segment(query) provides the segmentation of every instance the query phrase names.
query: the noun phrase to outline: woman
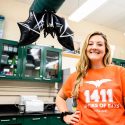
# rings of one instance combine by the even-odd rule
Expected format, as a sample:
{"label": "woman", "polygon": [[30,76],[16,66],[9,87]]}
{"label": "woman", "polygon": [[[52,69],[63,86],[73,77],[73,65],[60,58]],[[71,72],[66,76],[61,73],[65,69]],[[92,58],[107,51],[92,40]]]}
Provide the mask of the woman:
{"label": "woman", "polygon": [[[62,117],[65,123],[69,124],[78,125],[125,125],[125,111],[124,107],[125,101],[125,68],[124,68],[120,66],[111,65],[111,55],[110,48],[108,44],[106,36],[103,33],[99,32],[94,32],[88,36],[84,43],[79,61],[77,65],[76,72],[72,73],[62,87],[57,95],[56,100],[56,104],[60,112],[62,112]],[[71,97],[75,98],[77,103],[76,111],[72,114],[69,113],[66,104],[66,99]]]}

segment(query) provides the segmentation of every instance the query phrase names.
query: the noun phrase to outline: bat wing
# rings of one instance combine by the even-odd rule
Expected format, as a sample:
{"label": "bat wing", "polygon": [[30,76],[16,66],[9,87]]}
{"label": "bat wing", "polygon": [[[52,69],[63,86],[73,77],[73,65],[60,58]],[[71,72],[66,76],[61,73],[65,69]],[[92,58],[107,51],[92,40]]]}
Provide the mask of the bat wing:
{"label": "bat wing", "polygon": [[58,22],[56,23],[56,27],[55,32],[58,40],[61,45],[66,48],[70,50],[74,50],[73,36],[73,32],[67,25],[64,18],[58,17],[56,18],[58,18]]}
{"label": "bat wing", "polygon": [[101,79],[103,80],[99,80],[104,83],[104,82],[107,83],[105,82],[110,82],[112,80],[110,79]]}
{"label": "bat wing", "polygon": [[94,85],[96,88],[97,86],[95,81],[94,81],[87,81],[86,83]]}
{"label": "bat wing", "polygon": [[98,86],[99,88],[102,84],[107,83],[111,81],[111,79],[101,79],[103,80],[99,80],[98,82]]}
{"label": "bat wing", "polygon": [[18,46],[19,45],[20,46],[24,46],[32,43],[36,41],[40,36],[40,33],[39,35],[38,31],[28,29],[19,23],[18,24],[18,25],[20,29],[21,34],[19,42]]}
{"label": "bat wing", "polygon": [[21,36],[20,34],[19,46],[24,46],[32,43],[36,41],[40,36],[40,32],[43,28],[44,22],[42,21],[44,16],[44,13],[43,12],[39,13],[36,13],[32,11],[29,13],[29,16],[27,20],[26,21],[17,23],[20,30]]}

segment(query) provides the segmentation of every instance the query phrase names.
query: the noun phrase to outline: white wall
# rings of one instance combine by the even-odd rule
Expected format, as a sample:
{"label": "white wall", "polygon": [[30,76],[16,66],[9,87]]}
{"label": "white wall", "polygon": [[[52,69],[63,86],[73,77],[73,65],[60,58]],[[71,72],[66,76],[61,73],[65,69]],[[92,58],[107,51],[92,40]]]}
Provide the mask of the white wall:
{"label": "white wall", "polygon": [[29,81],[29,82],[24,81],[20,81],[6,80],[0,80],[0,104],[19,104],[20,102],[20,95],[25,95],[29,96],[36,95],[38,96],[38,98],[47,103],[48,102],[52,102],[58,91],[57,90],[54,83],[47,83],[37,82],[33,82]]}

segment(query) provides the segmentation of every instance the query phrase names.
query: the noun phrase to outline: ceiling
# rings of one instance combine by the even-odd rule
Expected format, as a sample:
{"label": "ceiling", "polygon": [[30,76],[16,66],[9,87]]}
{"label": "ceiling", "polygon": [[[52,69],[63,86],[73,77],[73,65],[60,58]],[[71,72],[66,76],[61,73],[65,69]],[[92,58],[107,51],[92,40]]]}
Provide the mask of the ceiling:
{"label": "ceiling", "polygon": [[[91,23],[93,23],[104,26],[120,31],[124,33],[125,33],[125,0],[107,0],[102,6],[97,9],[92,13],[82,20],[83,21],[87,21]],[[57,13],[59,13],[66,16],[67,17],[85,2],[88,0],[65,0],[65,1],[61,7],[59,9]],[[34,0],[19,0],[19,1],[27,3],[30,3]]]}
{"label": "ceiling", "polygon": [[[102,6],[97,9],[92,13],[85,18],[81,21],[89,21],[89,22],[97,24],[108,27],[118,30],[124,33],[125,31],[125,0],[107,0]],[[59,10],[59,13],[63,13],[64,15],[68,16],[83,3],[87,1],[88,0],[65,0],[64,4],[63,4]]]}

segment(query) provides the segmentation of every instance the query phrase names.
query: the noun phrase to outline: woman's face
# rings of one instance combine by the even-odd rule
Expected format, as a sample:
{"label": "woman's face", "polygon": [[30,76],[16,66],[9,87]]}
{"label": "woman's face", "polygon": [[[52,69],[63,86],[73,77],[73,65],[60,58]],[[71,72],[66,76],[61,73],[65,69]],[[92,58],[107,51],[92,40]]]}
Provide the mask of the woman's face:
{"label": "woman's face", "polygon": [[89,39],[87,49],[87,55],[91,62],[101,62],[99,61],[103,62],[103,58],[105,54],[105,41],[102,36],[98,35],[94,35],[96,36],[93,36]]}

